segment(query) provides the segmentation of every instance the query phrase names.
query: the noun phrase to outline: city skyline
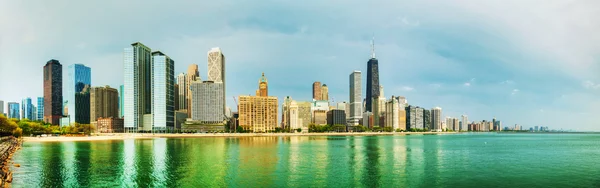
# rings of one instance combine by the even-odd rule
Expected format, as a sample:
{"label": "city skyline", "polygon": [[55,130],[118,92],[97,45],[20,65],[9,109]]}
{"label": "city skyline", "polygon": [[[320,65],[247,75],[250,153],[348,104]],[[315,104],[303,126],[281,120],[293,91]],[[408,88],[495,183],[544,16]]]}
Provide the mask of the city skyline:
{"label": "city skyline", "polygon": [[[177,4],[183,15],[157,18],[169,28],[145,33],[123,31],[135,31],[139,26],[128,25],[132,18],[123,19],[134,6],[141,6],[139,13],[149,13],[160,8],[175,10],[172,6],[147,5],[136,3],[115,6],[111,3],[69,2],[84,7],[107,7],[115,14],[105,17],[97,13],[84,14],[89,8],[48,14],[48,10],[63,10],[58,3],[12,2],[0,7],[0,29],[4,34],[0,49],[0,74],[4,78],[15,78],[25,72],[30,76],[26,79],[0,79],[0,100],[19,103],[21,99],[43,97],[42,68],[49,59],[58,59],[63,66],[63,88],[66,81],[64,69],[73,64],[84,64],[92,69],[93,86],[109,85],[115,89],[123,85],[122,50],[130,44],[138,41],[164,52],[176,60],[175,75],[185,71],[190,64],[206,65],[205,52],[218,45],[227,53],[227,73],[226,105],[235,110],[234,96],[251,94],[255,87],[255,76],[263,71],[270,76],[269,93],[282,101],[286,95],[300,101],[309,101],[312,97],[310,84],[317,80],[327,84],[330,99],[349,102],[348,74],[355,70],[363,72],[361,96],[365,97],[367,65],[371,37],[375,32],[380,81],[387,91],[385,97],[405,96],[410,104],[428,109],[438,106],[444,109],[442,118],[467,115],[471,121],[489,120],[497,116],[507,128],[517,124],[527,127],[548,126],[554,129],[599,130],[593,115],[599,113],[600,76],[596,72],[600,69],[597,58],[599,38],[590,31],[597,31],[598,26],[586,24],[595,22],[588,4],[576,2],[565,11],[582,13],[560,17],[554,12],[565,3],[558,1],[548,2],[543,5],[522,3],[515,5],[491,2],[470,6],[459,3],[428,5],[413,3],[408,7],[403,7],[403,2],[369,3],[367,10],[361,10],[361,3],[350,2],[341,5],[325,2],[316,2],[314,7],[293,3],[251,5],[243,3],[235,5],[216,2],[201,2],[206,7],[219,7],[239,12],[223,16],[221,21],[211,21],[207,15],[214,15],[213,10],[195,11],[194,4]],[[213,26],[215,31],[205,31],[199,26],[183,26],[191,20]],[[78,22],[69,18],[71,14],[81,15],[78,19],[90,20],[107,19],[99,22]],[[313,21],[309,18],[294,17],[292,13],[324,17],[319,21]],[[542,20],[528,15],[530,9],[540,10]],[[318,6],[335,8],[336,17]],[[14,16],[24,17],[20,22],[2,19]],[[41,20],[42,14],[62,22]],[[207,75],[206,66],[199,66],[200,75]],[[370,16],[372,10],[388,13]],[[279,15],[273,16],[265,10],[276,11]],[[151,21],[142,21],[141,25],[150,26]],[[452,10],[443,10],[444,6],[457,7]],[[239,15],[254,15],[240,20]],[[502,15],[509,10],[515,15]],[[80,28],[63,30],[57,28]]]}

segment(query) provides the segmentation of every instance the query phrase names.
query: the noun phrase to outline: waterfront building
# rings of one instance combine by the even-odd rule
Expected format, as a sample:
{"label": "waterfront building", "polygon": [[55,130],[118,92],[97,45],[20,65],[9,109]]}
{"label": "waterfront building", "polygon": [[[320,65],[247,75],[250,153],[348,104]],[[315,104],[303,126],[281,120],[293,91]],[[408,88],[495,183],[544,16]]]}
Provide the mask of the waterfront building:
{"label": "waterfront building", "polygon": [[122,118],[123,118],[124,114],[124,85],[120,85],[119,90],[119,117]]}
{"label": "waterfront building", "polygon": [[19,103],[13,102],[8,102],[8,118],[11,118],[20,119],[20,114]]}
{"label": "waterfront building", "polygon": [[179,109],[179,86],[176,82],[175,80],[175,84],[173,86],[173,94],[174,92],[173,96],[174,100],[173,99],[174,103],[174,111],[180,110]]}
{"label": "waterfront building", "polygon": [[118,108],[119,98],[119,94],[117,89],[107,86],[102,87],[92,87],[90,90],[90,114],[89,121],[92,126],[96,126],[99,118],[120,118],[122,122],[124,120],[120,116]]}
{"label": "waterfront building", "polygon": [[380,85],[380,90],[379,103],[379,107],[378,111],[380,115],[380,116],[384,116],[385,114],[386,107],[385,105],[387,101],[386,97],[385,99],[384,91],[384,87]]}
{"label": "waterfront building", "polygon": [[104,118],[105,117],[102,117],[98,118],[95,124],[97,125],[97,132],[102,133],[123,133],[124,129],[124,120],[121,118],[114,117],[110,117]]}
{"label": "waterfront building", "polygon": [[151,76],[152,80],[151,86],[152,95],[151,93],[152,101],[151,105],[152,123],[152,132],[170,132],[174,131],[174,117],[175,113],[174,106],[174,87],[175,83],[174,66],[174,60],[160,51],[151,52],[152,58],[152,72]]}
{"label": "waterfront building", "polygon": [[397,96],[396,98],[398,101],[400,110],[401,109],[405,109],[408,105],[407,99],[403,96]]}
{"label": "waterfront building", "polygon": [[349,96],[350,100],[349,122],[350,124],[355,126],[359,124],[359,120],[362,119],[362,104],[361,102],[362,98],[361,75],[361,71],[352,71],[354,72],[350,74],[349,79],[349,83],[350,91]]}
{"label": "waterfront building", "polygon": [[34,120],[34,115],[33,106],[31,98],[30,99],[29,97],[22,100],[20,113],[21,113],[20,117],[23,119]]}
{"label": "waterfront building", "polygon": [[328,86],[325,84],[323,84],[321,88],[321,100],[328,101],[329,101],[329,97]]}
{"label": "waterfront building", "polygon": [[[226,63],[225,61],[226,59],[224,55],[219,47],[215,47],[208,51],[208,81],[212,81],[215,83],[221,83],[222,85],[221,91],[223,96],[226,96],[226,66],[225,68]],[[219,103],[223,105],[221,114],[225,114],[225,112],[226,101],[225,97],[222,97],[221,100],[223,100]]]}
{"label": "waterfront building", "polygon": [[80,92],[75,92],[75,97],[73,103],[75,103],[74,109],[78,109],[76,111],[72,111],[73,115],[74,116],[68,116],[70,121],[70,124],[74,122],[76,122],[82,124],[90,124],[90,95],[89,91],[90,89],[90,85],[84,85],[84,86]]}
{"label": "waterfront building", "polygon": [[177,79],[178,91],[177,89],[178,96],[178,100],[176,100],[177,106],[180,107],[176,110],[186,110],[188,109],[187,105],[187,101],[188,97],[187,94],[188,94],[187,90],[189,86],[189,85],[187,82],[187,77],[185,73],[179,73],[181,74],[177,75]]}
{"label": "waterfront building", "polygon": [[5,114],[4,107],[4,101],[0,100],[0,114],[4,115]]}
{"label": "waterfront building", "polygon": [[343,110],[338,109],[334,109],[327,112],[327,124],[330,125],[346,125],[346,121],[345,116],[346,118],[345,111]]}
{"label": "waterfront building", "polygon": [[433,128],[434,131],[438,131],[438,132],[443,130],[442,124],[443,120],[442,119],[442,109],[439,107],[434,107],[431,111],[431,117]]}
{"label": "waterfront building", "polygon": [[363,114],[362,125],[366,127],[367,128],[372,129],[373,127],[373,113],[371,112],[364,112]]}
{"label": "waterfront building", "polygon": [[[367,63],[367,75],[366,102],[366,106],[364,110],[367,111],[374,112],[374,110],[373,106],[374,100],[378,100],[380,95],[379,75],[378,66],[378,61],[375,57],[374,39],[371,42],[372,51],[371,49],[371,57]],[[378,117],[378,114],[374,113],[374,115]]]}
{"label": "waterfront building", "polygon": [[70,124],[70,116],[64,116],[60,118],[59,123],[59,125],[62,127],[71,125]]}
{"label": "waterfront building", "polygon": [[50,59],[46,64],[43,69],[44,69],[43,77],[44,93],[44,121],[53,125],[58,125],[63,114],[63,99],[62,76],[62,66],[58,60]]}
{"label": "waterfront building", "polygon": [[460,121],[456,118],[452,118],[453,122],[453,130],[456,131],[460,131],[459,122]]}
{"label": "waterfront building", "polygon": [[423,124],[423,111],[424,109],[417,106],[414,106],[410,105],[404,109],[406,109],[407,118],[406,119],[407,125],[407,129],[424,129]]}
{"label": "waterfront building", "polygon": [[313,110],[313,118],[312,123],[316,125],[326,125],[327,123],[327,114],[328,110]]}
{"label": "waterfront building", "polygon": [[423,109],[423,128],[427,130],[431,130],[433,129],[431,117],[431,111],[426,109]]}
{"label": "waterfront building", "polygon": [[[404,108],[400,108],[399,106],[398,116],[399,121],[398,122],[398,129],[403,130],[407,130],[407,124],[406,117],[407,119],[406,109]],[[400,106],[402,105],[398,105]]]}
{"label": "waterfront building", "polygon": [[244,130],[252,132],[265,132],[274,131],[277,126],[278,114],[278,101],[277,97],[268,96],[268,82],[263,72],[261,79],[260,77],[259,82],[259,88],[256,92],[257,96],[239,96],[239,104],[238,108],[239,116],[239,124]]}
{"label": "waterfront building", "polygon": [[395,132],[395,130],[400,128],[399,121],[400,121],[399,112],[399,107],[398,102],[396,98],[392,96],[392,98],[388,101],[386,103],[385,108],[386,106],[385,113],[385,127],[391,127]]}
{"label": "waterfront building", "polygon": [[287,96],[284,100],[283,104],[282,105],[282,128],[285,129],[289,129],[293,131],[299,128],[302,128],[302,119],[299,118],[299,110],[297,102],[293,100],[290,96]]}
{"label": "waterfront building", "polygon": [[41,121],[43,121],[44,113],[44,98],[42,97],[37,97],[37,103],[36,112],[34,113],[38,114],[35,116],[37,117],[36,120]]}
{"label": "waterfront building", "polygon": [[317,81],[313,83],[313,93],[312,91],[313,96],[313,100],[323,100],[322,97],[323,96],[322,93],[322,86],[320,82]]}
{"label": "waterfront building", "polygon": [[197,121],[202,124],[215,125],[223,125],[225,118],[225,107],[223,103],[224,96],[223,89],[224,85],[220,82],[210,81],[195,81],[191,83],[192,95],[192,107],[191,105],[192,113],[191,121]]}
{"label": "waterfront building", "polygon": [[202,80],[199,73],[198,65],[196,64],[192,64],[188,66],[186,77],[186,84],[187,82],[186,89],[186,104],[187,114],[188,118],[191,118],[191,110],[192,112],[191,106],[192,98],[191,89],[192,88],[188,86],[194,81],[202,81]]}
{"label": "waterfront building", "polygon": [[[62,114],[66,116],[70,116],[70,123],[74,123],[89,124],[89,100],[89,96],[81,95],[80,91],[81,92],[87,87],[89,88],[91,85],[91,68],[86,66],[82,64],[72,64],[67,67],[67,79],[64,90],[64,100],[67,105],[68,110],[68,114]],[[76,94],[80,92],[79,99],[76,99]],[[88,103],[84,102],[88,101]]]}
{"label": "waterfront building", "polygon": [[302,132],[308,132],[309,126],[312,120],[312,113],[311,111],[312,107],[312,103],[307,101],[299,102],[301,101],[296,101],[296,103],[298,107],[298,124],[300,127],[298,128],[302,128]]}
{"label": "waterfront building", "polygon": [[466,115],[462,115],[461,118],[461,124],[460,131],[468,131],[468,124],[469,124],[468,120],[468,116]]}

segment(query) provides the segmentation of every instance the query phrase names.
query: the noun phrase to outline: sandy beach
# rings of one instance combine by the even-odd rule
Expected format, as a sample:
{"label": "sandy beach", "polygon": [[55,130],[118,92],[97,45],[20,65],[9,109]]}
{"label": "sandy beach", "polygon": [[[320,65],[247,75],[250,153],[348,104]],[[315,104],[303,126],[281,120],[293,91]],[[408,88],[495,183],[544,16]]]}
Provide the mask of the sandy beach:
{"label": "sandy beach", "polygon": [[140,133],[97,133],[90,136],[61,136],[53,137],[55,136],[43,137],[23,137],[23,142],[60,142],[83,141],[93,141],[112,140],[135,139],[167,138],[188,138],[211,137],[245,137],[278,136],[366,136],[389,135],[411,135],[434,134],[456,134],[456,132],[392,132],[394,133],[386,132],[364,132],[360,133],[215,133],[193,134],[162,134]]}

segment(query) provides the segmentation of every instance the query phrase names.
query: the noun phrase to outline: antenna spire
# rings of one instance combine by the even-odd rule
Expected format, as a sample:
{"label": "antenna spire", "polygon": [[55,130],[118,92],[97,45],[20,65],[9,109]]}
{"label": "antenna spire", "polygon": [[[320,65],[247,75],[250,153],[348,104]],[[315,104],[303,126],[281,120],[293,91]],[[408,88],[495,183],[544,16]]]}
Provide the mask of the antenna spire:
{"label": "antenna spire", "polygon": [[372,50],[371,54],[371,58],[374,59],[375,59],[375,53],[374,38],[374,33],[372,38],[371,45]]}

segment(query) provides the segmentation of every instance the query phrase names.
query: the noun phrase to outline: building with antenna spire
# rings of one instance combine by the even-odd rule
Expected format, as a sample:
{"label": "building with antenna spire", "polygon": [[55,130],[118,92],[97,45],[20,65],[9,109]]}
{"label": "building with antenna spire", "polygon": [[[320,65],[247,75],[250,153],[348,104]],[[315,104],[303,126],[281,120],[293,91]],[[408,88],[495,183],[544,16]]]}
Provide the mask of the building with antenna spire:
{"label": "building with antenna spire", "polygon": [[373,103],[379,103],[380,89],[379,80],[378,61],[375,57],[374,36],[371,42],[371,57],[367,63],[367,80],[366,103],[364,111],[367,112],[372,112],[375,120],[375,124],[378,125],[379,113],[379,105]]}

